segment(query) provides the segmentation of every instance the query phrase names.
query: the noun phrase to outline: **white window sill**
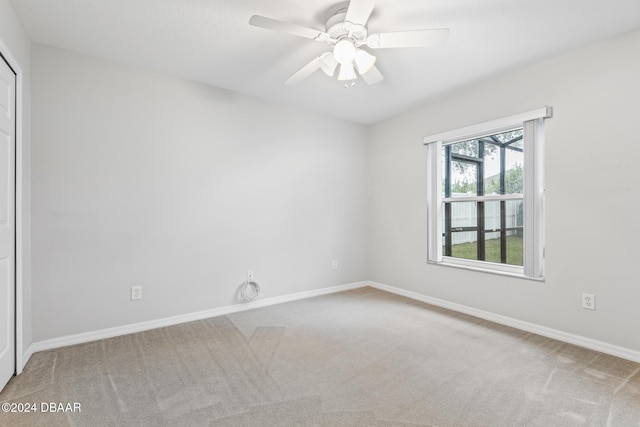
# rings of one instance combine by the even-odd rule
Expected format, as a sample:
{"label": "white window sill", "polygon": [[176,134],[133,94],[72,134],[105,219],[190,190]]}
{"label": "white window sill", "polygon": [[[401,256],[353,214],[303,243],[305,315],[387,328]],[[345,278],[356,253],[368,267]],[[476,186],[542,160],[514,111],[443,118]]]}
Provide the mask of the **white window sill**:
{"label": "white window sill", "polygon": [[445,267],[462,269],[511,277],[539,282],[545,282],[545,277],[531,277],[524,275],[523,267],[514,266],[510,266],[502,264],[479,261],[466,260],[455,258],[444,257],[443,261],[437,262],[427,261],[428,264],[436,265]]}

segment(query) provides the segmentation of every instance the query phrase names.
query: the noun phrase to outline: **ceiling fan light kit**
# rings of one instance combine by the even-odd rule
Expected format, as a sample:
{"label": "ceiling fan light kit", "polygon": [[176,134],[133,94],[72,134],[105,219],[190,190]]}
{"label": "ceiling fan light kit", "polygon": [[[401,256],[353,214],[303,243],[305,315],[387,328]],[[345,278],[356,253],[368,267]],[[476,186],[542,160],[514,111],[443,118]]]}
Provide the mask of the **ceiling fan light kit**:
{"label": "ceiling fan light kit", "polygon": [[323,72],[329,77],[333,77],[338,64],[338,62],[332,52],[325,52],[320,58],[320,67]]}
{"label": "ceiling fan light kit", "polygon": [[445,28],[384,33],[369,34],[366,25],[374,6],[374,0],[351,0],[347,8],[339,10],[327,20],[324,32],[256,15],[250,17],[249,24],[253,26],[271,30],[284,32],[300,37],[328,43],[331,49],[311,61],[287,80],[285,84],[297,84],[320,69],[329,77],[334,77],[336,68],[340,65],[337,80],[344,81],[347,88],[354,85],[359,76],[369,85],[377,83],[384,78],[376,66],[376,57],[360,47],[365,45],[371,49],[414,47],[426,47],[444,44],[448,38],[449,30]]}
{"label": "ceiling fan light kit", "polygon": [[340,65],[340,69],[338,77],[339,82],[340,81],[354,81],[357,77],[354,67],[352,63],[346,63]]}
{"label": "ceiling fan light kit", "polygon": [[356,52],[356,48],[352,41],[347,38],[343,38],[336,43],[333,50],[333,54],[337,62],[343,65],[348,63],[352,63],[355,57]]}
{"label": "ceiling fan light kit", "polygon": [[376,61],[376,57],[361,49],[357,49],[355,54],[354,61],[357,69],[360,74],[363,74],[369,71],[374,65]]}

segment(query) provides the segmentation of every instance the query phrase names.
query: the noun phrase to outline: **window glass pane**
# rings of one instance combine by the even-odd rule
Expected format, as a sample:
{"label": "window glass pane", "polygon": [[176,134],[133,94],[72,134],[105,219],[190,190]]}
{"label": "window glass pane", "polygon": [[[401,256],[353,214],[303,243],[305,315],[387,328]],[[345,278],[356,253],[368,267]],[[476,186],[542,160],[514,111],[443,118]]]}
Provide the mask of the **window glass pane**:
{"label": "window glass pane", "polygon": [[508,135],[508,141],[510,142],[507,147],[517,148],[522,149],[524,145],[523,144],[523,129],[519,129],[514,131],[505,133]]}
{"label": "window glass pane", "polygon": [[524,205],[523,200],[508,200],[506,203],[506,221],[508,230],[507,233],[507,264],[523,266],[523,240],[524,218]]}
{"label": "window glass pane", "polygon": [[446,191],[447,191],[446,187],[448,176],[447,177],[446,160],[445,149],[443,146],[442,153],[442,159],[441,163],[442,169],[441,167],[442,173],[442,181],[441,185],[442,197],[447,197],[447,195]]}
{"label": "window glass pane", "polygon": [[[485,232],[479,238],[484,238],[485,261],[523,266],[523,199],[500,201],[492,200],[483,203]],[[443,218],[443,254],[447,255],[447,244],[450,244],[450,256],[457,258],[473,260],[478,260],[478,202],[462,202],[444,203],[443,212],[445,212],[445,206],[450,204],[450,231],[447,227],[446,214]],[[504,224],[501,210],[504,205]],[[504,249],[502,239],[503,231],[505,236]],[[451,231],[450,242],[446,238]]]}
{"label": "window glass pane", "polygon": [[[490,144],[486,144],[484,163],[484,195],[496,195],[500,194],[500,184],[501,162],[500,158],[502,150],[494,148],[497,146]],[[493,149],[489,148],[493,147]]]}
{"label": "window glass pane", "polygon": [[524,225],[524,204],[522,199],[517,200],[510,200],[506,201],[506,214],[507,228],[514,228],[519,227],[518,231],[518,235],[522,238],[522,228]]}
{"label": "window glass pane", "polygon": [[523,129],[519,128],[511,131],[505,132],[498,134],[496,134],[491,137],[500,142],[501,145],[519,146],[517,145],[520,144],[519,147],[522,148],[522,143]]}
{"label": "window glass pane", "polygon": [[477,227],[477,210],[475,202],[455,202],[451,204],[451,217],[452,231],[461,231],[455,228],[468,227]]}
{"label": "window glass pane", "polygon": [[[477,242],[474,237],[474,241],[469,241],[462,243],[452,244],[452,252],[451,256],[457,258],[467,259],[472,260],[477,260]],[[466,233],[452,233],[452,241],[461,240],[465,240],[461,238],[458,238],[457,234],[468,234]]]}
{"label": "window glass pane", "polygon": [[485,260],[491,262],[500,263],[502,259],[501,246],[501,201],[489,201],[484,203],[485,225]]}
{"label": "window glass pane", "polygon": [[[451,257],[477,260],[477,204],[474,202],[455,202],[450,204],[451,208]],[[443,246],[443,254],[447,254],[447,230],[446,221],[443,224],[444,235]]]}
{"label": "window glass pane", "polygon": [[524,163],[524,156],[523,152],[510,149],[506,149],[505,162],[505,194],[522,194],[524,191],[524,171],[523,167]]}
{"label": "window glass pane", "polygon": [[[490,262],[503,263],[514,265],[523,265],[523,241],[522,237],[523,215],[523,199],[517,200],[495,201],[488,201],[484,203],[485,215],[485,260]],[[504,229],[506,247],[503,254],[501,237]],[[501,210],[503,205],[504,207],[504,225],[502,222],[502,217]]]}
{"label": "window glass pane", "polygon": [[451,197],[462,197],[477,196],[477,173],[478,167],[476,164],[452,160],[451,163]]}
{"label": "window glass pane", "polygon": [[450,145],[452,154],[458,154],[471,157],[479,157],[479,150],[478,141],[474,140],[469,141],[464,141],[455,143]]}
{"label": "window glass pane", "polygon": [[488,201],[484,203],[485,215],[485,232],[498,231],[498,233],[501,229],[501,220],[500,201]]}
{"label": "window glass pane", "polygon": [[514,265],[523,266],[523,238],[517,235],[511,235],[507,237],[507,255],[506,264]]}
{"label": "window glass pane", "polygon": [[501,262],[501,257],[500,232],[489,232],[485,234],[485,261],[499,263]]}

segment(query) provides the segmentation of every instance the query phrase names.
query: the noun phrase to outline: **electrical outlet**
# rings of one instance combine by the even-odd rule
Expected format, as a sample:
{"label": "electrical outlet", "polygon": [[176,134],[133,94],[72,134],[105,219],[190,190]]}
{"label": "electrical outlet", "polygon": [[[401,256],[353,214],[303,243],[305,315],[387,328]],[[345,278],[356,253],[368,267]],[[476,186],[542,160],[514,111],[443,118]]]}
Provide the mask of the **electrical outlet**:
{"label": "electrical outlet", "polygon": [[132,286],[131,289],[131,300],[138,300],[142,299],[142,286]]}
{"label": "electrical outlet", "polygon": [[332,269],[338,269],[338,262],[337,260],[333,260],[332,263]]}
{"label": "electrical outlet", "polygon": [[595,296],[596,295],[583,293],[582,296],[582,308],[591,310],[595,310]]}

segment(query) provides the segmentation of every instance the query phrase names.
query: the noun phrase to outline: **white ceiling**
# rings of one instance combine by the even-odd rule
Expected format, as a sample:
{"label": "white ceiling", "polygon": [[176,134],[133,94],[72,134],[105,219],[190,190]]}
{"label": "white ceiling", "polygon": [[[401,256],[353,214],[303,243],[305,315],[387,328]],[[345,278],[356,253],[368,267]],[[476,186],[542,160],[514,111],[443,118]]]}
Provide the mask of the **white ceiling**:
{"label": "white ceiling", "polygon": [[333,0],[10,0],[33,41],[179,76],[250,95],[276,103],[305,109],[361,123],[369,124],[403,112],[420,103],[485,78],[569,49],[640,27],[640,0],[378,0],[368,24],[369,33],[446,27],[451,29],[449,41],[442,47],[375,50],[377,66],[386,78],[380,83],[368,87],[363,81],[348,90],[319,71],[298,86],[284,86],[284,81],[315,57],[327,50],[327,44],[250,26],[247,20],[255,14],[323,30],[328,11],[341,2]]}

